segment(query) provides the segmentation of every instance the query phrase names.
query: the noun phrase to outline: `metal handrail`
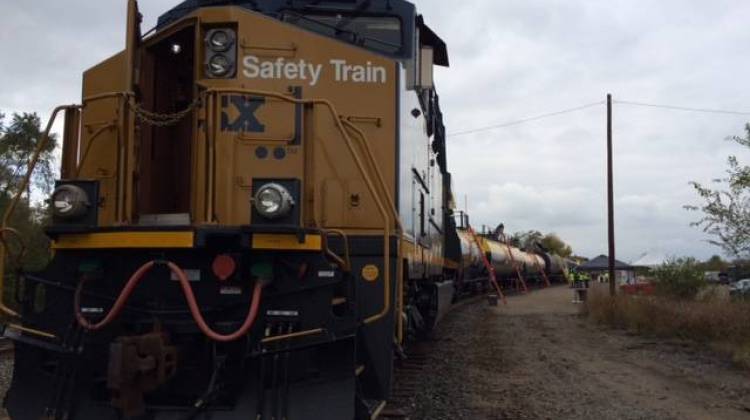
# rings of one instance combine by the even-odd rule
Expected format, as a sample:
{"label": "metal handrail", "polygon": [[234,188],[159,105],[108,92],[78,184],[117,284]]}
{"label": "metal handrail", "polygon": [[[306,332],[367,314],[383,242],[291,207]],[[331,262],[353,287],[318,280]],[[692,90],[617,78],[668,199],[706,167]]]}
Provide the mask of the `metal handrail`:
{"label": "metal handrail", "polygon": [[[348,236],[343,230],[337,229],[321,229],[322,233],[324,233],[325,237],[324,245],[326,250],[326,253],[333,258],[338,261],[341,266],[345,271],[350,272],[351,268],[350,252]],[[337,235],[342,238],[344,249],[344,258],[342,258],[336,254],[328,247],[327,240],[327,236],[330,236],[332,234]]]}
{"label": "metal handrail", "polygon": [[[61,111],[71,109],[80,109],[79,105],[65,105],[56,107],[53,111],[43,134],[36,147],[28,164],[27,172],[18,188],[16,193],[5,212],[3,216],[2,223],[0,229],[6,230],[10,220],[23,194],[27,188],[34,170],[43,151],[49,141],[50,131],[57,116]],[[19,318],[20,314],[5,305],[3,301],[4,294],[5,264],[6,248],[4,243],[0,242],[0,312],[15,318]]]}
{"label": "metal handrail", "polygon": [[204,94],[236,93],[261,96],[274,98],[291,103],[305,105],[322,105],[327,108],[351,155],[370,193],[373,197],[384,222],[384,248],[383,266],[384,272],[384,304],[382,309],[376,314],[364,319],[364,324],[371,324],[387,316],[391,309],[390,292],[391,283],[390,268],[390,227],[391,223],[386,209],[377,190],[351,140],[335,107],[328,99],[300,99],[281,94],[277,92],[251,89],[227,88],[206,88]]}
{"label": "metal handrail", "polygon": [[398,303],[399,312],[397,326],[397,335],[399,343],[403,343],[404,335],[403,315],[404,303],[404,290],[403,261],[404,257],[403,252],[403,236],[404,228],[397,209],[395,202],[388,192],[380,166],[374,158],[374,155],[364,132],[354,124],[347,119],[341,118],[342,123],[356,133],[362,145],[366,151],[365,155],[369,158],[370,163],[375,170],[381,189],[389,204],[394,219],[398,227],[399,231],[397,270],[397,283],[399,288]]}
{"label": "metal handrail", "polygon": [[96,130],[89,138],[87,146],[79,162],[77,162],[75,176],[75,178],[78,178],[83,167],[83,165],[87,159],[92,146],[95,140],[103,133],[107,130],[114,128],[118,128],[116,123],[109,123]]}

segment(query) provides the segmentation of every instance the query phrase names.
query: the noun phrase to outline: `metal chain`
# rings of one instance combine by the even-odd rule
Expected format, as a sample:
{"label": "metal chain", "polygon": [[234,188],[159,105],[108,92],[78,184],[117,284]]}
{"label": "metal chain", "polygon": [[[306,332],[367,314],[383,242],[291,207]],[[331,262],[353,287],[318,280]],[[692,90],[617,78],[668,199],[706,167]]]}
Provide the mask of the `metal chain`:
{"label": "metal chain", "polygon": [[201,104],[201,96],[199,95],[183,110],[173,113],[158,113],[147,110],[133,100],[131,100],[131,107],[139,120],[150,125],[160,127],[165,127],[177,124],[179,122]]}

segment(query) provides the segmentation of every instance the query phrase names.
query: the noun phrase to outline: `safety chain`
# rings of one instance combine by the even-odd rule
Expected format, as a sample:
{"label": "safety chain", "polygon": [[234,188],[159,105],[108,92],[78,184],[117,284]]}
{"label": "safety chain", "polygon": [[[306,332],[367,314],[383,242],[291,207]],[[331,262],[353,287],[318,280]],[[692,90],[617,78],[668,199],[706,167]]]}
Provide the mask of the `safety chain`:
{"label": "safety chain", "polygon": [[133,99],[130,100],[130,105],[136,116],[141,121],[152,126],[165,127],[175,125],[195,109],[201,105],[202,96],[199,95],[183,110],[173,113],[158,113],[146,110]]}

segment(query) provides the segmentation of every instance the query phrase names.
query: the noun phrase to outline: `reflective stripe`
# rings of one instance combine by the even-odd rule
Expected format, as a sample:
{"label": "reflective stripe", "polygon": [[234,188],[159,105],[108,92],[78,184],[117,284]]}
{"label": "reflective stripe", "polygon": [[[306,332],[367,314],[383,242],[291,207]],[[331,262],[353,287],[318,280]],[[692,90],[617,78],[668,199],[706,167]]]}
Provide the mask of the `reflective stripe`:
{"label": "reflective stripe", "polygon": [[106,232],[82,234],[61,234],[51,245],[52,249],[122,249],[145,248],[192,248],[194,244],[194,232]]}
{"label": "reflective stripe", "polygon": [[318,251],[322,250],[322,239],[320,235],[304,235],[303,242],[300,242],[298,236],[294,234],[252,234],[252,248],[263,250],[291,250]]}

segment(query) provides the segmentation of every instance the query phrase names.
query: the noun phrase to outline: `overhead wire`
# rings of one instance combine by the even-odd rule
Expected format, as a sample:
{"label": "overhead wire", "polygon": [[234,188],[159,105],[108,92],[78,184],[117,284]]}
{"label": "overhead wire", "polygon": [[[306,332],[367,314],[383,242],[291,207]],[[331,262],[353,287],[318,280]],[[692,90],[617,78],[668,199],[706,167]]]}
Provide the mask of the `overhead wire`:
{"label": "overhead wire", "polygon": [[[455,137],[509,127],[525,123],[574,112],[605,104],[605,101],[598,101],[574,107],[515,120],[497,124],[454,132],[448,133],[448,137]],[[619,104],[679,111],[732,115],[750,115],[750,111],[742,111],[692,107],[662,104],[656,104],[644,102],[623,100],[613,100],[613,104]]]}
{"label": "overhead wire", "polygon": [[516,120],[498,124],[483,127],[450,133],[448,133],[448,137],[454,137],[486,131],[508,127],[551,117],[579,111],[596,106],[600,106],[606,103],[603,101],[598,101],[596,102],[590,103],[574,107],[538,115]]}
{"label": "overhead wire", "polygon": [[642,102],[621,100],[613,100],[613,103],[635,106],[647,107],[681,111],[721,114],[738,115],[750,115],[750,112],[728,110],[724,110],[705,108],[697,108],[673,105],[655,104]]}

